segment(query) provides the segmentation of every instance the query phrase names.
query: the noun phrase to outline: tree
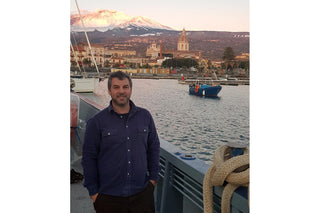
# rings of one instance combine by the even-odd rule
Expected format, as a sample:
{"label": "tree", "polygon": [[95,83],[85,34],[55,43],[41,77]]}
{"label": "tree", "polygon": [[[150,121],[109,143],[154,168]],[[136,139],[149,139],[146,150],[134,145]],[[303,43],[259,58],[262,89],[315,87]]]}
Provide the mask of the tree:
{"label": "tree", "polygon": [[249,61],[241,61],[239,65],[240,68],[247,70],[249,69]]}
{"label": "tree", "polygon": [[71,61],[71,66],[76,66],[77,64],[77,62],[75,61]]}
{"label": "tree", "polygon": [[233,72],[234,63],[231,62],[235,59],[235,55],[233,49],[230,47],[226,47],[223,54],[222,59],[225,61],[226,65],[226,74],[231,75],[235,74]]}
{"label": "tree", "polygon": [[83,60],[83,64],[88,65],[90,66],[91,64],[91,60],[87,58],[86,58]]}
{"label": "tree", "polygon": [[208,60],[207,66],[208,64],[208,69],[212,69],[213,68],[211,60]]}
{"label": "tree", "polygon": [[226,47],[223,54],[222,59],[226,61],[229,61],[234,60],[235,56],[233,49],[230,47]]}
{"label": "tree", "polygon": [[188,68],[193,67],[198,67],[198,62],[192,59],[169,59],[165,60],[162,64],[163,67],[180,67],[180,68],[184,67]]}
{"label": "tree", "polygon": [[104,63],[104,67],[110,67],[110,63],[107,59]]}

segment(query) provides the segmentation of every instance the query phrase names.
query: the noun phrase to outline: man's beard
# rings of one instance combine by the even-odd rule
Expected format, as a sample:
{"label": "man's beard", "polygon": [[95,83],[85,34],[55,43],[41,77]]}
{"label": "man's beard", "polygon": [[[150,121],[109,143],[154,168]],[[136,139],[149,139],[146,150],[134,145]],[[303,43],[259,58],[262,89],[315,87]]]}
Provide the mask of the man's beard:
{"label": "man's beard", "polygon": [[[128,104],[130,97],[125,96],[121,95],[117,96],[115,96],[117,97],[112,99],[112,100],[114,103],[115,104],[121,107],[126,106],[124,105]],[[120,101],[117,100],[120,98],[124,99],[123,98],[126,100]]]}

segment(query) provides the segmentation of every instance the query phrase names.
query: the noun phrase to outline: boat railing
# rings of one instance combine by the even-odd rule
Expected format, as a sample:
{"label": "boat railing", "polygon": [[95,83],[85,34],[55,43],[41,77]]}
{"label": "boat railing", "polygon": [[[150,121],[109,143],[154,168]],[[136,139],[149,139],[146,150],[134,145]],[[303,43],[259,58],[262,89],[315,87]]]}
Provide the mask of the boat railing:
{"label": "boat railing", "polygon": [[[210,166],[203,161],[190,154],[184,152],[178,147],[160,138],[160,166],[159,179],[154,193],[155,197],[155,205],[157,213],[166,213],[170,212],[181,213],[197,213],[203,212],[203,195],[202,190],[203,180],[206,173]],[[84,123],[95,114],[105,108],[75,93],[71,95],[76,95],[80,97],[79,110],[79,122],[78,134],[82,143],[85,129]],[[245,212],[249,212],[247,187],[239,187],[234,193],[231,199],[231,212],[235,213]],[[221,212],[221,200],[223,187],[213,187],[213,204],[215,213]],[[82,145],[78,142],[78,146]],[[80,147],[72,147],[78,149]],[[80,172],[83,168],[79,168]]]}

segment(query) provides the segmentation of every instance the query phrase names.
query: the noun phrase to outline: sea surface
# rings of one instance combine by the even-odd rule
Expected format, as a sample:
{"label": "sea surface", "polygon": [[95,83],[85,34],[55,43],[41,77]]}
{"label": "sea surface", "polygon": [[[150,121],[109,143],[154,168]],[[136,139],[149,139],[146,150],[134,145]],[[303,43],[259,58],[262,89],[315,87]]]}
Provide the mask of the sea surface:
{"label": "sea surface", "polygon": [[[227,142],[231,142],[249,146],[249,85],[239,86],[223,86],[217,98],[206,98],[189,95],[188,90],[188,85],[179,84],[177,80],[172,80],[162,79],[158,80],[152,79],[133,79],[133,90],[131,100],[138,106],[148,109],[152,115],[158,132],[159,137],[181,148],[185,153],[194,155],[209,164],[212,163],[213,154],[215,149]],[[110,97],[107,92],[107,80],[101,82],[96,89],[96,95],[86,93],[82,95],[91,99],[104,106],[109,106]]]}

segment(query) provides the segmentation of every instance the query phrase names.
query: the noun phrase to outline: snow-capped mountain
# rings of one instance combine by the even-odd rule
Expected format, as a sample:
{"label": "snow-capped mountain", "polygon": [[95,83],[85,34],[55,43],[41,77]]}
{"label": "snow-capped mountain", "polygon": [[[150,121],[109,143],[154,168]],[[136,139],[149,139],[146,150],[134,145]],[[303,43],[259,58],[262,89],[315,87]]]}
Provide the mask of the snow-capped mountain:
{"label": "snow-capped mountain", "polygon": [[[117,28],[122,28],[120,29],[136,27],[141,28],[154,29],[173,30],[172,28],[168,27],[146,17],[139,16],[135,17],[132,17],[122,12],[114,10],[97,10],[92,12],[86,11],[81,13],[82,18],[87,31],[92,31],[96,30],[103,31],[111,30]],[[71,22],[71,31],[83,31],[83,29],[80,17],[78,13],[71,14],[70,20]]]}

